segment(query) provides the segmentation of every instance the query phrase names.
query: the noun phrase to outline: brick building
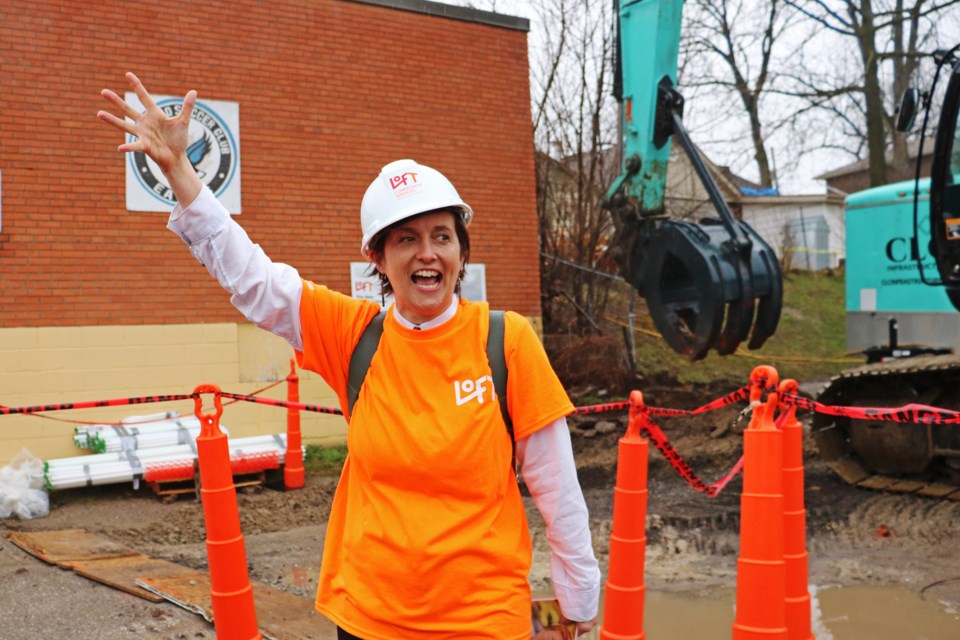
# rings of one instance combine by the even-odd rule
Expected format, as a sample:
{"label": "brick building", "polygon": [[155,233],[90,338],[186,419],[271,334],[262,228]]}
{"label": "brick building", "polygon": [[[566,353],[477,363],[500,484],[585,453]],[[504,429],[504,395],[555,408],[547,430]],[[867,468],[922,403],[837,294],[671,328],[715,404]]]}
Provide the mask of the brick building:
{"label": "brick building", "polygon": [[[420,0],[249,0],[136,4],[111,0],[98,3],[11,0],[0,5],[0,45],[5,63],[0,102],[0,292],[0,405],[11,406],[193,391],[201,383],[247,394],[285,376],[293,352],[286,343],[247,324],[215,282],[165,226],[167,213],[128,211],[125,198],[126,157],[115,150],[122,137],[94,117],[107,104],[98,94],[105,86],[121,94],[129,90],[122,73],[134,70],[153,94],[180,96],[195,88],[200,98],[239,104],[239,144],[242,172],[242,211],[238,220],[273,259],[295,265],[304,277],[348,293],[351,263],[360,260],[359,202],[366,187],[386,162],[408,156],[443,171],[475,210],[471,261],[485,264],[487,298],[494,307],[514,309],[538,322],[540,313],[533,142],[530,121],[526,20]],[[42,458],[77,454],[69,440],[73,425],[24,416],[0,416],[0,466],[23,447]],[[284,411],[240,402],[226,410],[222,422],[238,435],[283,431]],[[343,419],[304,415],[305,440],[343,437]],[[328,405],[337,401],[315,375],[302,375],[301,400]],[[138,412],[128,407],[57,414],[71,420],[109,420]],[[138,413],[171,410],[192,413],[192,402],[172,406],[153,405]]]}

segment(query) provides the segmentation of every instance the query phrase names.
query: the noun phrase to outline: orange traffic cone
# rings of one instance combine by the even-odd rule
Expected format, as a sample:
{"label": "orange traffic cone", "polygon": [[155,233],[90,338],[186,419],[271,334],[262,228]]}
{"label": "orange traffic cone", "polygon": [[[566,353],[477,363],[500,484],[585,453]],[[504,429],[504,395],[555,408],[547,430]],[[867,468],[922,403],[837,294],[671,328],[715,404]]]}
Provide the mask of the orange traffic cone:
{"label": "orange traffic cone", "polygon": [[[776,370],[768,366],[759,366],[751,374],[750,400],[755,407],[750,423],[744,435],[744,471],[741,512],[740,555],[738,559],[735,621],[733,627],[733,640],[747,640],[756,638],[786,640],[787,634],[785,619],[785,589],[783,485],[783,454],[782,434],[774,425],[773,414],[777,406],[776,386],[778,379]],[[768,386],[768,400],[760,404],[764,385]]]}
{"label": "orange traffic cone", "polygon": [[[814,640],[811,628],[811,597],[808,590],[808,555],[806,547],[806,515],[804,499],[804,480],[802,427],[796,416],[796,406],[781,407],[782,413],[778,419],[783,435],[783,484],[784,506],[784,554],[786,579],[785,606],[788,640]],[[796,395],[799,389],[796,380],[788,379],[779,383],[780,394]]]}
{"label": "orange traffic cone", "polygon": [[[195,413],[201,423],[201,431],[197,439],[197,449],[211,586],[211,595],[215,630],[218,640],[246,640],[263,638],[258,630],[252,587],[248,576],[244,542],[240,527],[239,513],[232,473],[227,437],[220,429],[219,421],[222,414],[222,406],[219,387],[212,385],[201,385],[194,390]],[[214,393],[215,414],[205,414],[202,410],[202,397],[204,393]]]}
{"label": "orange traffic cone", "polygon": [[614,497],[613,524],[610,542],[608,578],[605,588],[604,620],[600,630],[600,640],[644,640],[643,621],[645,593],[644,574],[646,541],[645,526],[647,507],[647,471],[649,442],[640,435],[640,430],[649,419],[643,408],[643,396],[638,390],[630,394],[630,422],[625,436],[619,440],[618,451],[617,478]]}
{"label": "orange traffic cone", "polygon": [[[287,445],[285,454],[284,477],[284,485],[286,490],[300,489],[305,486],[305,473],[303,461],[300,416],[300,409],[287,406]],[[296,372],[295,359],[290,359],[291,371],[287,378],[288,386],[288,403],[299,403],[299,378]]]}

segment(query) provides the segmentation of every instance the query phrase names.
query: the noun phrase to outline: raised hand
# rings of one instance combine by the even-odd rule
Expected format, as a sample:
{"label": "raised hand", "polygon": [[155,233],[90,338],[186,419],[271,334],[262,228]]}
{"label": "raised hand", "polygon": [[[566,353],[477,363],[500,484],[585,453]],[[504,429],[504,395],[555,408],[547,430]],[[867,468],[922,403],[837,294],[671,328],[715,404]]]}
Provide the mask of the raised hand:
{"label": "raised hand", "polygon": [[136,94],[146,110],[141,114],[114,92],[104,88],[100,94],[120,113],[120,117],[110,112],[101,110],[97,114],[98,118],[125,133],[133,136],[137,139],[117,146],[119,152],[143,152],[153,160],[165,175],[179,202],[187,204],[193,201],[202,187],[202,183],[190,163],[186,154],[189,126],[197,92],[191,89],[185,96],[181,110],[175,117],[169,117],[158,107],[137,76],[129,71],[126,76]]}

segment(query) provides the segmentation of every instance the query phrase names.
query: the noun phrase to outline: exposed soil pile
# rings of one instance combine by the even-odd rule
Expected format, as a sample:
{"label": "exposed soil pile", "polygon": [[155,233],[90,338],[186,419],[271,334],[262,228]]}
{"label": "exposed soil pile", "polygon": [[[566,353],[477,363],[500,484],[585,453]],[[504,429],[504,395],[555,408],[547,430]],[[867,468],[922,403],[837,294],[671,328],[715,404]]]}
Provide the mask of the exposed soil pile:
{"label": "exposed soil pile", "polygon": [[[817,585],[902,585],[960,607],[960,558],[955,542],[960,525],[960,503],[870,492],[846,486],[818,461],[811,438],[805,442],[810,578]],[[0,544],[0,579],[6,584],[0,597],[0,620],[26,620],[22,624],[6,625],[1,635],[7,640],[46,637],[99,638],[213,638],[213,629],[198,617],[166,604],[154,605],[46,565],[2,540]],[[700,591],[735,585],[739,524],[740,479],[735,479],[717,499],[690,489],[652,447],[649,480],[647,583],[650,590]],[[23,530],[84,528],[153,556],[197,568],[206,567],[202,509],[190,495],[167,505],[147,490],[135,491],[127,485],[61,492],[52,496],[50,516],[30,521],[4,520],[2,528]],[[251,579],[312,599],[328,510],[337,479],[313,477],[303,490],[285,493],[268,489],[240,490],[239,501]],[[572,419],[572,433],[582,485],[590,509],[595,548],[605,571],[611,523],[617,444],[626,424],[626,413],[589,416]],[[708,484],[726,472],[741,454],[743,422],[736,421],[741,405],[697,417],[664,419],[659,423],[694,471]],[[650,405],[690,409],[731,390],[666,387],[644,393]],[[539,515],[528,498],[536,553],[531,578],[536,587],[549,587],[548,552]]]}

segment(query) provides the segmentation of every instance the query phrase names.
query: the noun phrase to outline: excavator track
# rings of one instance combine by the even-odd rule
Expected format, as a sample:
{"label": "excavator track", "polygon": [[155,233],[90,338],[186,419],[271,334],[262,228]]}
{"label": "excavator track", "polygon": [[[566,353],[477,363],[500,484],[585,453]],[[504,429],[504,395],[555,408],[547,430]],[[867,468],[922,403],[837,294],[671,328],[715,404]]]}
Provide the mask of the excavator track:
{"label": "excavator track", "polygon": [[[960,502],[960,425],[932,425],[863,420],[816,413],[813,418],[812,432],[822,458],[840,478],[849,484],[873,490],[917,495]],[[843,372],[831,380],[816,397],[820,403],[833,406],[896,407],[912,403],[924,404],[960,411],[960,355],[920,356],[867,365]]]}

